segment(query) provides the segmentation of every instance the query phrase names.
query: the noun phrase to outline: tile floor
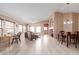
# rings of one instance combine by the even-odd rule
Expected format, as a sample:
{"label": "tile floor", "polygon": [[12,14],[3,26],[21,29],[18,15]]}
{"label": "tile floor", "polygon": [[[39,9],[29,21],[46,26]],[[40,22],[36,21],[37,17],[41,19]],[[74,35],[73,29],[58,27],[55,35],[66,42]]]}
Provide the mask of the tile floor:
{"label": "tile floor", "polygon": [[48,35],[41,36],[41,37],[36,40],[30,41],[24,38],[24,34],[22,34],[21,37],[21,43],[17,44],[13,44],[12,46],[6,48],[5,50],[1,51],[0,52],[1,55],[74,55],[79,54],[79,48],[74,48],[74,46],[73,45],[68,48],[67,49],[66,44],[61,45],[57,40],[53,38]]}

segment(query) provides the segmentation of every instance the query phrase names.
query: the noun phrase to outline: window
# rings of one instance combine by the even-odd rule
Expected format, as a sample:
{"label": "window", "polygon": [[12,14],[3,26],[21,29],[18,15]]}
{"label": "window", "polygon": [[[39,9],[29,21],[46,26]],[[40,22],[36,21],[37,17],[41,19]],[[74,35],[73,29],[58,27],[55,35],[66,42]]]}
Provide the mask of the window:
{"label": "window", "polygon": [[36,33],[40,33],[41,31],[41,26],[37,26],[39,27],[36,27]]}
{"label": "window", "polygon": [[22,25],[18,25],[18,31],[21,32],[22,32]]}
{"label": "window", "polygon": [[30,29],[30,31],[34,32],[34,26],[31,26]]}
{"label": "window", "polygon": [[26,30],[26,27],[24,25],[23,27],[23,32],[27,31]]}
{"label": "window", "polygon": [[48,29],[48,27],[44,27],[44,30],[47,31]]}
{"label": "window", "polygon": [[14,33],[14,23],[7,21],[5,21],[5,22],[6,34],[10,34],[13,35]]}
{"label": "window", "polygon": [[2,34],[2,20],[0,20],[0,37]]}
{"label": "window", "polygon": [[0,29],[2,26],[1,27],[2,20],[0,20],[0,21]]}

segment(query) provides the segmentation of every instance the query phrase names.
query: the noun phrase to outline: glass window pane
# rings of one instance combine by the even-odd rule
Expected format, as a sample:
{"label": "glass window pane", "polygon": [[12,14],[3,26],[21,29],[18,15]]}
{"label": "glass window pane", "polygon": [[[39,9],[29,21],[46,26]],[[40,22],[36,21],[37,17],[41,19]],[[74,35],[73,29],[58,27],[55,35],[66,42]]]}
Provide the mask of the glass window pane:
{"label": "glass window pane", "polygon": [[27,31],[26,30],[26,27],[24,25],[23,27],[23,32]]}
{"label": "glass window pane", "polygon": [[21,32],[22,32],[22,25],[19,25],[18,27],[18,31]]}
{"label": "glass window pane", "polygon": [[49,30],[47,28],[49,27],[44,27],[44,30]]}
{"label": "glass window pane", "polygon": [[14,23],[6,21],[5,23],[5,27],[8,28],[14,28]]}
{"label": "glass window pane", "polygon": [[1,27],[1,19],[0,21],[0,29]]}
{"label": "glass window pane", "polygon": [[0,29],[0,37],[2,33],[2,29]]}
{"label": "glass window pane", "polygon": [[13,35],[14,33],[14,23],[6,21],[5,22],[6,34],[9,34]]}
{"label": "glass window pane", "polygon": [[30,31],[34,32],[34,26],[31,26],[30,29]]}
{"label": "glass window pane", "polygon": [[39,27],[36,27],[36,32],[39,33],[41,32],[41,26],[37,26]]}

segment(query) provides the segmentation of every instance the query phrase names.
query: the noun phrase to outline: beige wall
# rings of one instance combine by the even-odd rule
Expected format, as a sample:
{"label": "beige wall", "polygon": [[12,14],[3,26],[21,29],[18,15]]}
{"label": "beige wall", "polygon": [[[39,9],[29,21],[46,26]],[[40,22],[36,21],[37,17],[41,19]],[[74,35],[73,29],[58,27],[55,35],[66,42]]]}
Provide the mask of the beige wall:
{"label": "beige wall", "polygon": [[79,12],[78,14],[78,32],[79,30]]}
{"label": "beige wall", "polygon": [[78,31],[78,14],[76,13],[72,13],[72,22],[73,20],[72,27],[72,32],[77,31]]}
{"label": "beige wall", "polygon": [[65,30],[63,31],[69,32],[67,31],[71,32],[78,31],[78,13],[64,13],[64,18],[63,16],[64,19],[63,20],[65,21],[69,20],[67,21],[72,21],[72,24],[64,24],[63,29]]}
{"label": "beige wall", "polygon": [[68,21],[66,20],[71,21],[72,21],[72,13],[64,13],[63,16],[63,30],[67,32],[72,32],[72,24],[64,24],[64,21]]}
{"label": "beige wall", "polygon": [[59,31],[63,30],[63,14],[58,12],[57,11],[54,15],[54,36],[56,36]]}
{"label": "beige wall", "polygon": [[[55,12],[54,15],[49,18],[49,23],[53,23],[52,24],[54,23],[53,28],[54,26],[54,35],[56,36],[59,31],[64,30],[66,32],[71,32],[78,31],[79,29],[79,14],[77,13],[67,13]],[[71,21],[73,22],[70,24],[64,24],[64,21],[68,21],[66,20]],[[53,20],[53,22],[50,22],[50,19]],[[51,27],[51,25],[48,26]],[[51,19],[51,18],[52,18],[53,19]]]}

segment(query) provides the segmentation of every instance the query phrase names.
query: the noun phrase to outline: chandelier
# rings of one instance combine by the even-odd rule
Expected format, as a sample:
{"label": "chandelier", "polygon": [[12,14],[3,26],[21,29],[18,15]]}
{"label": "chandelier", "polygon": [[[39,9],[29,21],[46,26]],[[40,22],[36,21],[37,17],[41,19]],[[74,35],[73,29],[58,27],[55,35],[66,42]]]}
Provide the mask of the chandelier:
{"label": "chandelier", "polygon": [[65,23],[63,24],[72,24],[72,21],[67,20],[63,22]]}
{"label": "chandelier", "polygon": [[[67,19],[67,20],[64,21],[64,24],[72,24],[72,19],[71,21]],[[67,8],[67,12],[69,12],[69,3],[65,4],[67,5],[66,8]]]}

